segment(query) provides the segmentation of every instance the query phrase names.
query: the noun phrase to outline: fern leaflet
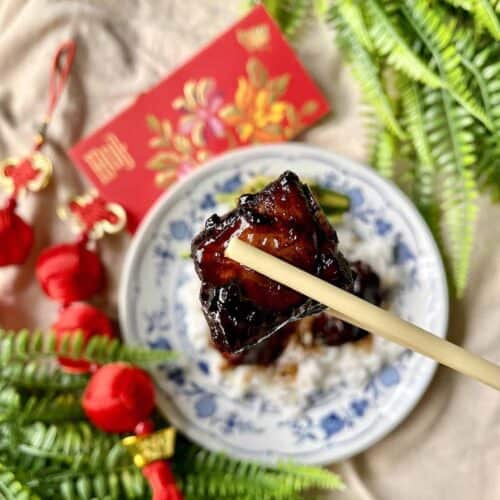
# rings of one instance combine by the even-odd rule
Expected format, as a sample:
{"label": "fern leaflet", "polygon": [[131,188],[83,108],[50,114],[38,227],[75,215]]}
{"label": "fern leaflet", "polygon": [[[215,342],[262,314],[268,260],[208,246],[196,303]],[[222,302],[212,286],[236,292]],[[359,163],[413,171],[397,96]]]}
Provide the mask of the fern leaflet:
{"label": "fern leaflet", "polygon": [[427,135],[424,114],[424,105],[422,101],[422,91],[419,85],[401,77],[402,97],[402,105],[403,121],[408,131],[417,157],[414,168],[413,197],[437,240],[440,241],[439,217],[440,213],[439,208],[435,201],[435,186],[437,178],[437,166],[434,160],[431,146]]}
{"label": "fern leaflet", "polygon": [[54,363],[33,361],[28,363],[17,361],[12,361],[4,366],[0,366],[0,380],[18,388],[42,391],[74,391],[83,389],[86,385],[88,381],[88,375],[81,375],[71,374],[64,372]]}
{"label": "fern leaflet", "polygon": [[472,2],[475,0],[445,0],[448,4],[452,5],[452,6],[461,8],[469,12],[473,10]]}
{"label": "fern leaflet", "polygon": [[456,291],[459,296],[463,293],[469,269],[473,241],[474,227],[477,211],[477,187],[471,167],[476,160],[474,138],[471,128],[473,124],[473,119],[467,111],[454,102],[445,90],[433,90],[425,88],[424,93],[425,112],[424,120],[434,160],[439,169],[440,176],[442,180],[440,196],[444,220],[446,224],[446,235],[449,242],[449,253]]}
{"label": "fern leaflet", "polygon": [[332,20],[337,31],[336,38],[340,47],[344,52],[348,60],[350,61],[353,74],[358,81],[367,101],[376,111],[380,119],[389,130],[395,135],[400,138],[404,138],[405,134],[396,117],[390,100],[385,89],[381,77],[381,72],[377,63],[372,56],[359,41],[343,18],[334,6],[330,10],[330,20]]}
{"label": "fern leaflet", "polygon": [[396,140],[390,132],[382,128],[376,135],[373,151],[373,155],[371,161],[371,165],[383,176],[387,178],[392,178],[394,174],[394,169],[396,146]]}
{"label": "fern leaflet", "polygon": [[438,68],[440,76],[453,98],[488,128],[493,127],[485,111],[467,86],[467,82],[458,52],[452,42],[457,21],[454,17],[446,15],[444,11],[436,5],[431,8],[427,0],[405,0],[405,4],[401,9],[410,24],[415,30],[426,47],[430,52]]}
{"label": "fern leaflet", "polygon": [[211,495],[215,498],[235,498],[287,500],[298,497],[299,493],[312,488],[319,488],[333,490],[343,489],[344,485],[338,476],[326,470],[288,463],[279,465],[275,468],[266,469],[254,463],[234,460],[219,454],[214,454],[201,449],[194,445],[189,445],[180,441],[176,451],[177,459],[174,464],[177,477],[182,478],[183,490],[188,498],[207,498]]}
{"label": "fern leaflet", "polygon": [[138,499],[142,500],[151,498],[151,492],[148,484],[141,472],[134,464],[111,471],[73,472],[72,471],[64,472],[50,473],[35,479],[31,479],[28,483],[34,491],[39,491],[43,498],[49,498],[55,500],[67,500],[71,499],[86,500]]}
{"label": "fern leaflet", "polygon": [[369,32],[365,22],[359,2],[352,0],[338,0],[337,7],[339,13],[346,24],[348,24],[353,34],[357,37],[359,41],[368,51],[373,52],[374,50],[374,46]]}
{"label": "fern leaflet", "polygon": [[408,75],[412,79],[423,82],[433,88],[442,86],[441,80],[434,72],[430,70],[426,61],[424,61],[413,51],[398,25],[397,13],[392,13],[390,18],[378,0],[366,0],[367,16],[370,21],[370,25],[369,29],[371,38],[380,56],[386,57],[388,64]]}
{"label": "fern leaflet", "polygon": [[84,414],[82,409],[80,394],[68,393],[55,394],[57,395],[44,396],[32,395],[28,397],[17,417],[18,422],[29,423],[37,421],[42,422],[53,422],[80,420],[84,418]]}
{"label": "fern leaflet", "polygon": [[477,22],[481,27],[485,27],[496,40],[500,40],[500,20],[498,16],[495,11],[493,3],[489,0],[472,0],[473,6],[473,11]]}
{"label": "fern leaflet", "polygon": [[176,354],[171,351],[158,349],[154,350],[139,347],[124,345],[117,339],[99,335],[93,336],[85,345],[83,332],[69,332],[58,337],[56,349],[56,337],[53,332],[45,333],[39,331],[31,332],[24,330],[16,332],[0,330],[0,366],[15,360],[29,360],[53,356],[57,354],[68,358],[81,359],[100,364],[121,361],[141,365],[145,365],[170,361],[176,358]]}
{"label": "fern leaflet", "polygon": [[474,76],[484,103],[494,127],[493,131],[480,130],[475,134],[479,138],[478,153],[479,158],[476,169],[481,187],[490,189],[491,196],[493,201],[500,201],[500,45],[487,46],[467,60],[468,66]]}
{"label": "fern leaflet", "polygon": [[7,500],[40,500],[40,498],[32,492],[28,486],[20,482],[13,471],[0,462],[0,498]]}

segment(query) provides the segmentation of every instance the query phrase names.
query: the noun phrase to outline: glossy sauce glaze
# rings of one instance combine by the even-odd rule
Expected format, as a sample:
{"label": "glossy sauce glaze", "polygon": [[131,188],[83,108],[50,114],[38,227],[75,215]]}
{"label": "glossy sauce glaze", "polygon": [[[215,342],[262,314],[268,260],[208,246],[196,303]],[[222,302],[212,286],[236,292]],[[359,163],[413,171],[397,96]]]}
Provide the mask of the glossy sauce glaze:
{"label": "glossy sauce glaze", "polygon": [[290,323],[307,316],[321,312],[326,307],[306,297],[224,257],[224,251],[230,238],[238,237],[335,285],[347,290],[352,290],[352,275],[346,260],[339,251],[337,235],[317,203],[308,187],[292,172],[286,172],[258,193],[240,197],[237,208],[221,217],[214,215],[207,220],[204,230],[193,239],[192,252],[196,271],[201,280],[200,297],[203,311],[209,325],[213,344],[222,353],[240,353],[269,337]]}

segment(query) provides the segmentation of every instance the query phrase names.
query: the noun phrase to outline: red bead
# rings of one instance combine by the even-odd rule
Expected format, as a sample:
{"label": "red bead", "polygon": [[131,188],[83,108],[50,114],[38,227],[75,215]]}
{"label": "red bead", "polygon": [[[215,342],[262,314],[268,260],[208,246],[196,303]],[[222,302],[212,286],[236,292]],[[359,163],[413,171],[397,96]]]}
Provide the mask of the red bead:
{"label": "red bead", "polygon": [[23,264],[27,259],[30,253],[34,240],[32,227],[14,212],[16,204],[14,200],[11,200],[6,207],[0,210],[0,267]]}
{"label": "red bead", "polygon": [[95,252],[88,250],[82,242],[71,244],[63,244],[51,247],[43,252],[38,259],[36,266],[36,276],[45,293],[53,299],[66,304],[76,301],[85,300],[103,288],[104,284],[104,271],[103,266],[98,256]]}
{"label": "red bead", "polygon": [[[113,336],[113,328],[109,320],[106,315],[97,309],[85,303],[74,303],[62,310],[57,320],[52,327],[56,334],[57,342],[58,347],[62,338],[67,333],[81,331],[84,337],[84,343],[87,343],[90,338],[95,335],[103,335],[109,337]],[[65,370],[74,373],[84,373],[90,371],[91,365],[88,361],[59,357],[59,362]]]}
{"label": "red bead", "polygon": [[136,427],[135,426],[134,433],[138,436],[143,436],[151,434],[154,430],[154,424],[152,420],[148,419],[149,420],[139,422]]}
{"label": "red bead", "polygon": [[183,495],[176,485],[174,477],[168,462],[163,460],[159,460],[146,465],[142,470],[144,475],[147,479],[153,491],[153,500],[183,500]]}
{"label": "red bead", "polygon": [[84,392],[82,405],[87,416],[94,425],[103,431],[120,433],[132,432],[140,422],[147,420],[155,405],[154,400],[154,386],[148,373],[141,369],[125,363],[112,363],[101,367],[92,376]]}

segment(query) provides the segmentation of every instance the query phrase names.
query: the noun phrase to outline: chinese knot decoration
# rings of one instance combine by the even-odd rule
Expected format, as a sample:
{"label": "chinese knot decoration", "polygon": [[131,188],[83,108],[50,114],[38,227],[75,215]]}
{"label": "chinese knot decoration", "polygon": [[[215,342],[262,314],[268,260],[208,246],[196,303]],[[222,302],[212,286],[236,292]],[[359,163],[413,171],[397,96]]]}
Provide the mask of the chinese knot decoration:
{"label": "chinese knot decoration", "polygon": [[112,363],[99,368],[93,375],[84,392],[82,404],[87,417],[95,426],[104,431],[118,433],[133,432],[137,435],[124,438],[123,443],[132,455],[136,465],[141,468],[153,491],[153,500],[182,500],[183,496],[176,484],[175,479],[167,459],[174,455],[175,431],[172,427],[154,432],[154,425],[149,416],[155,408],[153,384],[150,377],[145,371],[124,363]]}
{"label": "chinese knot decoration", "polygon": [[[84,302],[103,289],[105,285],[105,276],[104,267],[97,252],[96,241],[105,235],[117,233],[126,226],[126,213],[122,207],[113,203],[108,203],[95,193],[90,193],[73,199],[67,206],[59,210],[59,215],[64,219],[69,221],[78,234],[77,240],[72,243],[64,243],[48,248],[41,253],[36,264],[36,276],[45,294],[62,305],[58,320],[53,324],[53,328],[59,338],[70,332],[82,331],[85,343],[93,336],[99,334],[113,337],[113,328],[108,318],[96,308]],[[67,371],[82,373],[91,370],[91,365],[86,360],[72,360],[60,357],[59,362]]]}
{"label": "chinese knot decoration", "polygon": [[20,158],[11,157],[0,161],[0,185],[6,193],[8,197],[6,205],[0,209],[0,267],[23,264],[27,259],[33,246],[34,236],[32,227],[16,213],[18,198],[27,192],[36,192],[42,190],[49,183],[52,173],[52,162],[39,151],[45,142],[47,128],[50,123],[58,101],[63,91],[73,64],[76,46],[73,41],[68,41],[60,46],[54,58],[51,72],[49,96],[46,113],[38,134],[35,138],[33,149],[28,156]]}

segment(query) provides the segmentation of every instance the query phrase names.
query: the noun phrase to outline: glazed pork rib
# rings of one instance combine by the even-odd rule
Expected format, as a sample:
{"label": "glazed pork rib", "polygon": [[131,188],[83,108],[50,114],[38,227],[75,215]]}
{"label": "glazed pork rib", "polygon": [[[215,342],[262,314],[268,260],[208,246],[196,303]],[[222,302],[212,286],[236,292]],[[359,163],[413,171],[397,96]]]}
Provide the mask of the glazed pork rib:
{"label": "glazed pork rib", "polygon": [[262,341],[289,323],[306,316],[316,314],[324,310],[324,306],[237,263],[224,257],[224,251],[230,238],[237,237],[302,269],[346,290],[352,290],[352,276],[347,262],[338,249],[338,241],[336,233],[317,203],[310,190],[294,173],[288,171],[257,193],[241,196],[237,208],[223,216],[213,215],[206,222],[204,230],[199,233],[192,242],[192,255],[197,273],[201,280],[200,299],[215,347],[223,353],[238,353]]}

